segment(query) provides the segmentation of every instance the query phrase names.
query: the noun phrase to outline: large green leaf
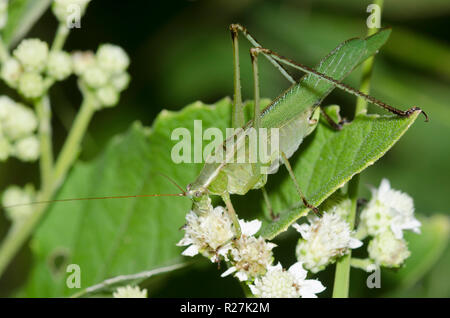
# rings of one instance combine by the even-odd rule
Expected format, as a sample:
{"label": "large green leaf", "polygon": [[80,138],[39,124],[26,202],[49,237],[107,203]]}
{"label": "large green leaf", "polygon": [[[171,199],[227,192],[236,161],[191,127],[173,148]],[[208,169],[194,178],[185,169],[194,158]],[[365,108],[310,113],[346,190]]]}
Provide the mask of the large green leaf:
{"label": "large green leaf", "polygon": [[[340,131],[334,131],[323,123],[319,124],[314,135],[296,154],[292,160],[294,164],[293,168],[297,179],[308,200],[314,205],[318,206],[337,189],[343,186],[355,175],[374,163],[378,159],[383,156],[406,131],[416,119],[420,112],[416,112],[408,118],[401,118],[397,116],[387,116],[367,115],[357,117],[351,124],[347,125]],[[269,186],[269,195],[275,211],[282,211],[278,221],[267,224],[262,230],[262,235],[270,239],[284,231],[294,222],[309,211],[301,202],[291,179],[283,177],[278,177]]]}
{"label": "large green leaf", "polygon": [[8,13],[8,20],[3,32],[3,36],[5,43],[9,46],[14,46],[31,28],[34,24],[42,15],[46,11],[52,0],[11,0],[9,4]]}
{"label": "large green leaf", "polygon": [[[78,264],[81,269],[81,288],[83,289],[113,277],[148,271],[185,261],[181,257],[182,249],[175,245],[183,234],[179,229],[184,223],[184,218],[190,207],[190,202],[187,198],[173,197],[144,198],[60,203],[54,204],[30,243],[34,254],[34,266],[26,287],[25,295],[36,297],[51,297],[76,294],[81,290],[71,290],[66,287],[66,264]],[[211,108],[197,102],[178,113],[161,112],[151,130],[136,124],[123,136],[112,141],[99,158],[90,163],[77,163],[57,198],[76,198],[111,195],[131,195],[181,192],[176,187],[158,173],[164,173],[184,187],[195,179],[202,164],[175,164],[171,159],[171,150],[176,141],[170,141],[171,132],[177,127],[185,127],[193,131],[193,119],[203,119],[203,128],[216,127],[224,129],[228,127],[231,114],[230,100],[224,99]]]}

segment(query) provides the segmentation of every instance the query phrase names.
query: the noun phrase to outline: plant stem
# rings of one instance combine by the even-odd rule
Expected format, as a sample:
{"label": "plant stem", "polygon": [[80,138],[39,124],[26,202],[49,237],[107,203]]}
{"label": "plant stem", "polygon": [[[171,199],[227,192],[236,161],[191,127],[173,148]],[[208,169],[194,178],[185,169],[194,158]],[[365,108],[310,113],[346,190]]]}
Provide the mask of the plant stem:
{"label": "plant stem", "polygon": [[62,49],[70,31],[64,23],[60,23],[57,30],[51,49],[51,51],[58,51],[62,50]]}
{"label": "plant stem", "polygon": [[[80,147],[81,141],[95,110],[94,101],[89,95],[86,95],[80,110],[71,129],[56,163],[52,176],[50,186],[41,189],[38,200],[41,201],[49,201],[56,191],[70,168],[78,156]],[[29,218],[19,225],[10,230],[0,246],[0,277],[14,256],[22,245],[28,238],[38,224],[48,207],[48,203],[44,203],[39,205]]]}
{"label": "plant stem", "polygon": [[56,163],[53,177],[54,181],[54,187],[58,188],[63,181],[69,169],[76,159],[80,151],[82,138],[86,131],[90,121],[95,111],[94,100],[89,95],[85,95],[85,97],[81,107],[76,117],[70,132],[66,140]]}
{"label": "plant stem", "polygon": [[[333,298],[347,298],[349,294],[350,273],[351,257],[351,250],[337,261],[336,266],[335,278],[333,290]],[[347,218],[351,231],[354,227],[357,207],[358,194],[358,190],[360,178],[359,174],[353,177],[349,182],[348,187],[348,195],[351,201],[351,209]],[[365,61],[362,66],[362,77],[360,87],[360,91],[368,94],[370,90],[370,81],[373,67],[374,55]],[[368,102],[358,97],[355,109],[355,116],[367,113]],[[383,0],[375,0],[374,3],[379,6],[381,10],[383,6]],[[377,32],[376,28],[368,29],[368,36],[369,36]]]}
{"label": "plant stem", "polygon": [[51,134],[51,115],[50,104],[48,95],[46,95],[39,99],[35,104],[37,114],[39,121],[39,129],[40,151],[41,152],[40,157],[41,186],[41,191],[44,191],[44,189],[50,188],[52,183],[53,167],[53,154]]}
{"label": "plant stem", "polygon": [[4,42],[2,37],[0,35],[0,62],[3,63],[9,58],[9,53],[7,48]]}

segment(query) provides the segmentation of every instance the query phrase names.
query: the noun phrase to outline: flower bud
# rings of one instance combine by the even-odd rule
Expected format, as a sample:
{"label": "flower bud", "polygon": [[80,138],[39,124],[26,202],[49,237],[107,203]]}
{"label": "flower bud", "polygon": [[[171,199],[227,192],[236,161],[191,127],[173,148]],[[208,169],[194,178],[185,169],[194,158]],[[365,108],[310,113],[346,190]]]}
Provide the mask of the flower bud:
{"label": "flower bud", "polygon": [[32,135],[19,140],[14,144],[14,149],[13,151],[15,156],[19,159],[26,162],[31,162],[37,160],[39,156],[40,152],[40,144],[38,139],[36,136]]}
{"label": "flower bud", "polygon": [[91,88],[99,88],[107,84],[108,80],[108,75],[100,68],[96,66],[92,66],[84,71],[82,74],[82,78],[85,83]]}
{"label": "flower bud", "polygon": [[19,103],[17,103],[8,97],[6,96],[0,96],[0,122],[4,137],[9,139],[10,141],[14,141],[25,137],[31,134],[36,130],[38,122],[35,113],[30,109]]}
{"label": "flower bud", "polygon": [[18,46],[14,51],[13,54],[19,61],[23,67],[26,71],[37,72],[41,72],[45,68],[48,56],[48,44],[38,39],[24,39]]}
{"label": "flower bud", "polygon": [[49,76],[54,78],[60,81],[68,77],[72,72],[72,60],[70,55],[66,52],[60,51],[50,52],[47,67],[47,72]]}
{"label": "flower bud", "polygon": [[45,91],[45,86],[44,81],[41,75],[37,73],[33,72],[26,72],[20,77],[19,81],[18,90],[24,97],[29,98],[37,98],[43,95]]}
{"label": "flower bud", "polygon": [[147,298],[147,289],[143,289],[141,290],[138,286],[134,286],[129,285],[122,287],[118,287],[116,291],[113,293],[113,297],[116,298]]}
{"label": "flower bud", "polygon": [[111,85],[107,85],[98,89],[96,92],[96,95],[101,105],[109,107],[115,106],[118,103],[119,99],[119,94],[116,89],[112,86]]}
{"label": "flower bud", "polygon": [[113,76],[111,79],[111,83],[118,92],[120,92],[126,89],[130,81],[130,77],[128,73],[126,72],[124,72]]}
{"label": "flower bud", "polygon": [[[32,206],[25,204],[30,204],[34,199],[34,190],[32,186],[28,185],[23,189],[18,186],[14,185],[8,187],[4,192],[2,198],[2,204],[5,208],[9,219],[14,222],[21,221],[29,217],[33,211]],[[23,205],[25,206],[14,206],[17,205]]]}
{"label": "flower bud", "polygon": [[96,62],[94,53],[90,51],[85,52],[77,51],[73,53],[72,54],[72,61],[73,65],[74,73],[78,75],[82,75],[86,70],[95,65]]}
{"label": "flower bud", "polygon": [[101,68],[110,74],[116,74],[124,72],[127,68],[129,64],[129,58],[125,51],[120,47],[115,45],[109,44],[100,45],[97,51],[96,56],[98,64]]}
{"label": "flower bud", "polygon": [[409,257],[410,253],[408,249],[407,244],[404,239],[400,239],[396,238],[393,232],[388,230],[378,235],[369,242],[368,249],[369,257],[374,260],[378,264],[387,267],[398,267],[402,265],[405,260]]}
{"label": "flower bud", "polygon": [[10,58],[2,65],[1,74],[2,79],[11,87],[16,88],[20,77],[23,72],[23,69],[21,65],[18,61],[18,60],[14,58]]}

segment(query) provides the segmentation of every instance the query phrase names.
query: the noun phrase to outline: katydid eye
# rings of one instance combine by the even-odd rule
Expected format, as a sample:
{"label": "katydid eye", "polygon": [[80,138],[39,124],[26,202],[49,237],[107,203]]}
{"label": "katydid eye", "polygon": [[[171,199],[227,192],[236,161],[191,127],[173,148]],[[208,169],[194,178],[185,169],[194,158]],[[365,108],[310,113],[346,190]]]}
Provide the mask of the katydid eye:
{"label": "katydid eye", "polygon": [[200,191],[196,191],[194,194],[194,196],[198,198],[201,197],[202,193]]}

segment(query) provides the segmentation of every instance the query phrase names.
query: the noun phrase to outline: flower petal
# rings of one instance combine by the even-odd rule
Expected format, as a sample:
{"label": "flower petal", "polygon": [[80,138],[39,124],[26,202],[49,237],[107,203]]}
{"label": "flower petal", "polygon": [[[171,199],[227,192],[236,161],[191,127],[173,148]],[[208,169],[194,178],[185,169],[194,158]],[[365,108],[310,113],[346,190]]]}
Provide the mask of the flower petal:
{"label": "flower petal", "polygon": [[243,220],[239,220],[239,222],[241,229],[242,234],[248,236],[252,236],[256,234],[259,230],[261,228],[262,222],[259,220],[256,219],[248,222],[247,222]]}
{"label": "flower petal", "polygon": [[187,256],[192,256],[190,257],[197,255],[199,252],[199,250],[197,246],[196,245],[192,245],[190,246],[182,252],[182,255]]}
{"label": "flower petal", "polygon": [[233,273],[237,270],[235,266],[231,266],[233,267],[228,268],[226,271],[221,274],[221,277],[225,277]]}
{"label": "flower petal", "polygon": [[288,272],[294,276],[297,281],[301,281],[305,279],[307,275],[307,271],[304,269],[303,268],[302,262],[295,262],[288,270]]}

